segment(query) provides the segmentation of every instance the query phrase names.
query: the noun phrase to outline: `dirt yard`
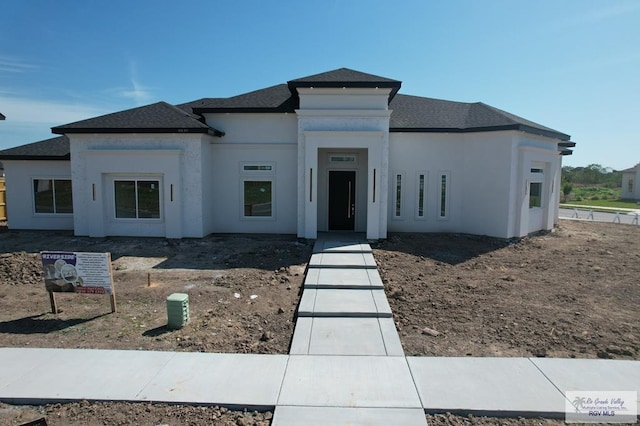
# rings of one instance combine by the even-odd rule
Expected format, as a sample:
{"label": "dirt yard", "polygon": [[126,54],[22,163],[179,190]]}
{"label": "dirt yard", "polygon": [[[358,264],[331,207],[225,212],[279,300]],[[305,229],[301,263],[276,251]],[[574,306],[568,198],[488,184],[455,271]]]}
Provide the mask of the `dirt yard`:
{"label": "dirt yard", "polygon": [[[254,353],[288,353],[303,276],[313,246],[287,236],[215,236],[191,240],[74,237],[66,232],[15,232],[4,229],[0,234],[0,346],[126,349]],[[636,309],[640,304],[640,230],[639,226],[563,221],[554,232],[513,241],[452,234],[394,235],[373,247],[406,354],[425,356],[529,356],[640,359],[640,323]],[[272,413],[233,412],[221,408],[112,403],[75,403],[42,407],[17,407],[0,404],[0,425],[14,425],[45,416],[50,425],[119,424],[226,424],[269,425]],[[111,315],[108,297],[97,295],[59,294],[57,299],[61,314],[51,314],[38,253],[43,250],[111,252],[118,312]],[[175,291],[189,294],[191,320],[182,330],[167,330],[166,297]],[[490,424],[498,420],[441,415],[428,417],[433,424]],[[543,420],[509,420],[502,424],[548,424]]]}

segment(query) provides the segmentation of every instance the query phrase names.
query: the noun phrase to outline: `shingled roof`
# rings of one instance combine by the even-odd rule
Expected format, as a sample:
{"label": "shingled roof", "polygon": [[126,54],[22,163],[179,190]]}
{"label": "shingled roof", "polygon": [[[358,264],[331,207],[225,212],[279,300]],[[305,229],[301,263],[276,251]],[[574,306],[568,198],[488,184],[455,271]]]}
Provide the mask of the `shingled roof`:
{"label": "shingled roof", "polygon": [[223,136],[223,132],[212,128],[201,121],[199,116],[164,102],[158,102],[153,104],[101,116],[52,128],[52,132],[56,134],[79,133],[205,133],[217,136]]}
{"label": "shingled roof", "polygon": [[390,88],[389,107],[392,111],[390,125],[390,132],[455,132],[459,133],[504,130],[517,130],[567,141],[571,136],[480,102],[476,103],[455,102],[423,97],[396,94],[401,85],[400,81],[390,79],[345,68],[335,70],[289,81],[287,84],[281,84],[227,98],[204,98],[175,106],[163,102],[119,112],[53,128],[53,132],[58,134],[73,133],[139,133],[162,132],[207,133],[222,137],[224,133],[206,125],[202,117],[203,113],[294,113],[299,106],[297,89],[303,87],[335,87]]}
{"label": "shingled roof", "polygon": [[389,108],[393,111],[391,116],[390,131],[395,132],[439,132],[460,133],[499,130],[518,130],[526,132],[565,140],[569,140],[570,136],[566,134],[480,102],[476,103],[469,103],[455,102],[429,98],[404,95],[397,95],[392,101]]}
{"label": "shingled roof", "polygon": [[6,118],[1,112],[0,115],[0,120],[5,120]]}
{"label": "shingled roof", "polygon": [[70,149],[69,140],[65,135],[56,137],[0,151],[0,160],[70,160]]}

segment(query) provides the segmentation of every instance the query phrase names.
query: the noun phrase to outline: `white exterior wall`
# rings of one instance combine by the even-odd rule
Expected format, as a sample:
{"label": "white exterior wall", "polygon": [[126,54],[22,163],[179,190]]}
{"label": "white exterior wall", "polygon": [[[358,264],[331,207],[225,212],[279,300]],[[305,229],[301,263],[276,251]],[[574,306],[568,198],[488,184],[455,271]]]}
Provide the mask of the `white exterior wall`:
{"label": "white exterior wall", "polygon": [[[68,135],[70,139],[74,196],[74,228],[77,235],[101,236],[110,235],[157,236],[172,238],[201,237],[205,235],[202,186],[202,168],[203,144],[211,141],[212,137],[200,134],[105,134],[99,135]],[[161,181],[161,220],[133,220],[115,219],[113,211],[113,188],[111,179],[114,175],[122,179],[153,177]]]}
{"label": "white exterior wall", "polygon": [[[6,183],[6,198],[8,225],[10,229],[66,230],[73,230],[73,214],[51,214],[35,213],[33,179],[71,179],[71,166],[69,161],[33,161],[3,160]],[[76,188],[72,187],[74,200]],[[74,212],[76,207],[74,201]]]}
{"label": "white exterior wall", "polygon": [[627,172],[623,174],[622,180],[622,184],[621,199],[640,200],[640,164],[635,167],[635,169],[631,172]]}
{"label": "white exterior wall", "polygon": [[[225,136],[216,139],[204,150],[208,153],[204,166],[203,194],[208,212],[206,222],[207,233],[296,233],[296,224],[297,122],[295,114],[248,114],[205,114],[207,122],[210,126],[225,132]],[[243,180],[272,180],[272,217],[244,217],[243,194]],[[247,172],[243,170],[243,164],[270,164],[273,168],[272,172],[255,171]]]}
{"label": "white exterior wall", "polygon": [[391,112],[388,108],[388,97],[391,89],[355,89],[299,88],[300,102],[300,109],[296,111],[298,118],[297,152],[298,158],[297,189],[297,208],[298,212],[297,235],[302,238],[315,239],[318,231],[324,224],[325,218],[317,216],[327,207],[319,204],[319,188],[326,187],[326,169],[319,172],[319,167],[323,162],[319,157],[320,152],[327,152],[333,150],[358,150],[366,152],[366,164],[359,164],[357,179],[361,182],[367,182],[357,191],[360,195],[358,211],[362,212],[362,208],[366,199],[366,218],[356,216],[356,229],[365,230],[367,239],[387,238],[387,197],[386,184],[388,177],[389,153],[389,121]]}
{"label": "white exterior wall", "polygon": [[[392,133],[390,141],[388,192],[389,201],[388,214],[389,230],[395,232],[459,232],[507,238],[524,236],[531,232],[543,229],[552,229],[557,217],[560,157],[557,151],[557,140],[529,135],[514,131],[455,134],[423,133]],[[544,199],[542,209],[529,209],[528,185],[531,178],[529,174],[532,167],[544,167]],[[448,206],[446,218],[440,218],[441,174],[448,174]],[[423,217],[418,217],[418,177],[421,173],[426,176],[425,213]],[[395,181],[397,174],[403,175],[401,216],[395,217]],[[535,220],[539,220],[540,226],[533,226]]]}

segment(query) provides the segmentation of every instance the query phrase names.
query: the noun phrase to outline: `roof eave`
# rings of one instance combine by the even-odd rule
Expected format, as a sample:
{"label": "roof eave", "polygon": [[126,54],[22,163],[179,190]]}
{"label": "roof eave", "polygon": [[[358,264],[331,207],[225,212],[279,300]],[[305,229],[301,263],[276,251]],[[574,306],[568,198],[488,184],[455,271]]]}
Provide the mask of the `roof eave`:
{"label": "roof eave", "polygon": [[51,129],[53,133],[62,135],[67,134],[115,134],[138,133],[150,134],[151,133],[171,133],[208,134],[219,137],[224,136],[225,133],[216,129],[210,128],[129,128],[71,128],[55,127]]}
{"label": "roof eave", "polygon": [[193,108],[194,113],[198,114],[209,113],[293,113],[296,111],[290,108],[278,107],[273,108],[271,107],[241,107],[235,108],[231,107],[227,108],[213,107],[202,107],[198,108]]}
{"label": "roof eave", "polygon": [[0,160],[5,161],[13,161],[11,160],[20,161],[28,160],[31,161],[70,161],[70,154],[67,154],[63,156],[54,156],[32,155],[18,155],[4,156],[0,155]]}
{"label": "roof eave", "polygon": [[515,130],[537,135],[549,137],[565,141],[571,138],[570,136],[562,133],[550,131],[520,124],[511,124],[513,125],[491,126],[464,128],[412,128],[392,127],[388,130],[391,132],[424,133],[468,133],[481,132],[500,131]]}

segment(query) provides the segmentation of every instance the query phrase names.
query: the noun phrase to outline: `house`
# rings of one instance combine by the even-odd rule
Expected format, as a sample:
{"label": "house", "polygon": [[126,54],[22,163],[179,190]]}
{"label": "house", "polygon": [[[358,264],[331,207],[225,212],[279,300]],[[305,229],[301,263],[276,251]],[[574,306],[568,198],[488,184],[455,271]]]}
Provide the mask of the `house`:
{"label": "house", "polygon": [[640,201],[640,189],[639,185],[640,181],[640,162],[633,167],[628,169],[622,170],[622,184],[621,197],[622,199],[635,200]]}
{"label": "house", "polygon": [[388,232],[458,232],[510,238],[552,228],[557,219],[562,155],[571,154],[571,136],[482,103],[463,103],[400,94],[400,81],[342,68],[228,98],[205,98],[178,105],[161,102],[52,128],[55,138],[0,151],[6,169],[10,224],[11,229],[70,229],[77,235],[116,236],[202,237],[212,233],[287,233],[314,240],[320,231],[352,231],[364,233],[368,239],[386,238]]}

